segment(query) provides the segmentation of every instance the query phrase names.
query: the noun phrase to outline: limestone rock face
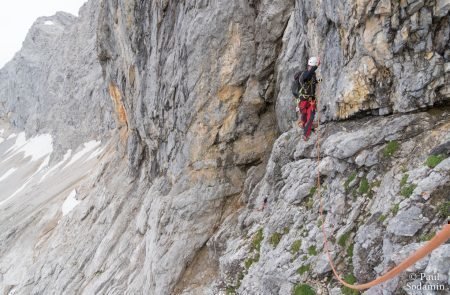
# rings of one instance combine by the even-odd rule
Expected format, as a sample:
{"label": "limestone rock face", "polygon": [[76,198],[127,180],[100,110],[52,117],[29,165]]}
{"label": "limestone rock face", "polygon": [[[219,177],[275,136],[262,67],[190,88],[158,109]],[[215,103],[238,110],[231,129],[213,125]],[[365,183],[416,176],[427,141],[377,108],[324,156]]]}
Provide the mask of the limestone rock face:
{"label": "limestone rock face", "polygon": [[172,4],[156,1],[128,2],[104,1],[100,13],[98,32],[98,54],[104,68],[110,92],[125,113],[120,123],[125,130],[128,142],[127,149],[133,154],[130,160],[131,167],[138,168],[138,157],[150,159],[152,168],[151,175],[165,174],[174,181],[183,182],[183,178],[208,178],[215,182],[218,170],[224,176],[233,174],[238,178],[241,173],[235,168],[257,162],[268,152],[276,135],[274,108],[275,66],[284,29],[293,7],[293,1],[278,2],[264,1],[260,3],[220,2],[214,4],[207,1]]}
{"label": "limestone rock face", "polygon": [[[68,216],[56,216],[49,227],[43,206],[31,207],[21,228],[3,233],[0,254],[0,287],[3,291],[25,294],[291,294],[297,284],[308,284],[320,294],[341,294],[340,287],[333,279],[323,245],[322,224],[329,237],[330,254],[343,276],[351,274],[360,282],[366,282],[385,272],[438,231],[446,219],[450,173],[448,158],[450,111],[448,107],[449,18],[447,1],[322,1],[292,0],[228,1],[105,0],[87,2],[79,19],[63,14],[37,20],[18,56],[0,71],[0,115],[15,127],[31,133],[50,131],[62,150],[73,147],[89,136],[108,137],[96,168],[84,173],[77,205]],[[323,78],[319,88],[321,124],[308,142],[302,140],[301,130],[291,127],[296,115],[290,91],[293,74],[306,66],[307,57],[318,54],[323,60],[317,75]],[[448,259],[448,247],[442,247],[413,269],[449,277],[442,259]],[[367,291],[367,294],[398,294],[410,279],[406,272],[394,280]],[[27,239],[27,257],[21,260],[14,246],[19,245],[24,231],[37,228],[45,234]],[[14,217],[11,207],[0,205],[0,210]],[[322,203],[325,213],[323,221],[318,211]],[[430,154],[440,163],[429,165]],[[43,68],[51,70],[35,78]],[[12,278],[23,269],[20,279]],[[317,172],[322,180],[318,188]]]}
{"label": "limestone rock face", "polygon": [[[330,252],[341,275],[353,274],[359,282],[368,282],[400,263],[427,240],[446,223],[447,209],[442,209],[448,202],[448,179],[450,175],[445,160],[431,170],[425,163],[432,148],[448,141],[448,136],[440,136],[449,132],[449,108],[436,112],[400,115],[325,124],[321,129],[321,160],[317,162],[317,148],[306,148],[311,144],[301,140],[301,133],[296,130],[290,130],[278,138],[274,146],[265,174],[248,199],[246,208],[236,213],[238,225],[230,218],[210,241],[210,255],[219,260],[222,277],[218,282],[240,293],[271,294],[290,293],[295,284],[306,283],[318,290],[334,295],[336,285],[322,279],[331,273],[323,246],[324,240],[321,230],[323,221],[327,233]],[[407,283],[416,284],[406,272],[395,279],[369,290],[366,294],[378,294],[382,290],[388,294],[397,294]],[[448,267],[444,270],[441,264],[429,256],[411,268],[410,272],[433,272],[444,281],[448,276]],[[439,173],[447,178],[436,182],[436,186],[421,186],[421,190],[427,190],[426,194],[415,194],[415,190],[422,181],[432,182],[430,176]],[[356,160],[365,151],[375,158],[374,165],[358,165]],[[432,257],[441,257],[445,260],[447,245],[432,253]],[[241,236],[241,240],[228,245],[227,240],[234,236]],[[268,198],[268,206],[263,211],[259,211],[264,198]],[[317,169],[321,175],[321,190],[317,186]],[[422,284],[433,285],[433,279],[430,275]],[[325,213],[322,221],[319,213],[321,202]],[[248,251],[244,258],[233,254],[241,251]],[[367,138],[353,139],[359,136],[360,132],[367,134]],[[377,140],[373,142],[370,135],[377,136]],[[416,122],[428,122],[420,127]],[[260,245],[255,249],[254,242],[259,241]]]}
{"label": "limestone rock face", "polygon": [[323,61],[318,72],[323,81],[320,86],[320,108],[323,120],[346,118],[362,113],[376,115],[382,115],[399,112],[407,112],[433,105],[437,102],[449,100],[449,75],[446,69],[450,52],[448,45],[450,25],[448,14],[450,8],[447,1],[361,1],[303,0],[297,2],[284,36],[283,47],[279,59],[277,86],[279,90],[277,97],[277,112],[278,124],[281,130],[287,130],[293,117],[289,109],[291,103],[290,84],[294,73],[300,69],[305,69],[308,56],[320,56]]}
{"label": "limestone rock face", "polygon": [[98,16],[98,4],[93,0],[81,8],[79,18],[66,13],[60,12],[50,17],[42,17],[36,20],[30,29],[21,49],[10,62],[5,65],[0,71],[0,116],[10,122],[14,127],[26,130],[29,135],[48,132],[54,136],[57,144],[55,153],[60,154],[64,149],[72,148],[86,141],[86,137],[94,138],[105,135],[115,127],[111,104],[103,82],[101,67],[95,55],[96,41],[96,33],[95,29]]}

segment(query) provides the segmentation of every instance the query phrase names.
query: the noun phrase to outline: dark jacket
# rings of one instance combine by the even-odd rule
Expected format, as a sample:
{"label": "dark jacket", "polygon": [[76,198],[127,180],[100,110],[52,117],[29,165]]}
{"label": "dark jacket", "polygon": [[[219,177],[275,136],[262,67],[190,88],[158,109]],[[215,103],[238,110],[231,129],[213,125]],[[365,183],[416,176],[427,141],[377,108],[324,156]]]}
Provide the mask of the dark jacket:
{"label": "dark jacket", "polygon": [[318,67],[317,66],[313,66],[308,70],[302,72],[298,72],[294,77],[295,80],[298,81],[298,90],[293,92],[294,95],[302,100],[310,99],[310,98],[314,99],[316,88],[316,84],[318,83],[315,72],[316,71]]}

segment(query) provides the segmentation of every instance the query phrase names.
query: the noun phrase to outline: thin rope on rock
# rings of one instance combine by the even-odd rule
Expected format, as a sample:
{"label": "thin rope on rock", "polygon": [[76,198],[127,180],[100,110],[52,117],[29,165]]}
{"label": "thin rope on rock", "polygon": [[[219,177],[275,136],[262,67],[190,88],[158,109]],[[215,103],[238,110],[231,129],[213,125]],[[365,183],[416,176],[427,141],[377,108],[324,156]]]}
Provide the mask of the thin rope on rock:
{"label": "thin rope on rock", "polygon": [[439,232],[429,241],[423,246],[416,251],[400,264],[395,267],[382,276],[377,278],[374,280],[364,284],[354,285],[345,282],[338,273],[335,266],[328,247],[328,239],[325,228],[325,219],[323,213],[323,201],[321,189],[320,173],[318,168],[321,159],[320,154],[320,110],[319,99],[316,100],[317,108],[317,118],[318,122],[316,135],[317,134],[316,144],[317,162],[316,166],[317,172],[317,188],[319,193],[320,205],[320,215],[322,222],[321,226],[324,239],[324,250],[327,256],[329,264],[331,267],[335,278],[343,285],[349,288],[357,290],[362,290],[367,289],[389,280],[392,279],[427,255],[450,239],[450,224],[444,225],[443,229]]}

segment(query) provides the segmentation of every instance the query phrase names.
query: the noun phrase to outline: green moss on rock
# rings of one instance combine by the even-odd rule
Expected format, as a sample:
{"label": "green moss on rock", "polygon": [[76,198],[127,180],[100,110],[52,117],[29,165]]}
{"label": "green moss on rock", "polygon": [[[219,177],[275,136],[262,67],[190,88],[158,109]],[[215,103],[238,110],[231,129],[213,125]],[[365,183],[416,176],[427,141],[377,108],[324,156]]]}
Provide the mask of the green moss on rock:
{"label": "green moss on rock", "polygon": [[312,287],[306,284],[299,284],[295,286],[292,294],[295,295],[315,295],[316,293]]}
{"label": "green moss on rock", "polygon": [[390,157],[394,155],[398,150],[400,146],[398,142],[398,141],[393,140],[395,141],[390,141],[383,150],[383,155],[386,157]]}
{"label": "green moss on rock", "polygon": [[[354,290],[345,286],[341,288],[341,291],[343,295],[357,295],[360,293],[356,290]],[[348,274],[342,278],[344,279],[343,280],[348,283],[354,285],[352,284],[356,283],[356,279],[353,274]]]}
{"label": "green moss on rock", "polygon": [[338,241],[338,245],[342,246],[340,247],[345,247],[346,244],[348,239],[350,236],[350,232],[346,232],[348,233],[345,233],[339,237]]}
{"label": "green moss on rock", "polygon": [[398,212],[399,210],[399,203],[395,204],[391,209],[391,211],[394,217]]}
{"label": "green moss on rock", "polygon": [[402,178],[400,182],[400,188],[402,188],[405,184],[406,186],[407,181],[409,177],[409,174],[405,173],[402,177]]}
{"label": "green moss on rock", "polygon": [[316,256],[317,254],[317,250],[315,246],[313,245],[309,247],[308,250],[308,254],[312,256]]}
{"label": "green moss on rock", "polygon": [[291,253],[296,254],[298,253],[301,247],[301,240],[296,240],[296,242],[295,240],[291,246],[291,250],[290,248]]}
{"label": "green moss on rock", "polygon": [[428,157],[425,163],[429,168],[434,168],[445,159],[445,156],[441,155],[432,155]]}
{"label": "green moss on rock", "polygon": [[276,248],[280,241],[282,237],[282,234],[281,234],[277,232],[276,232],[272,234],[269,239],[269,243],[275,248]]}
{"label": "green moss on rock", "polygon": [[310,270],[310,264],[306,264],[308,265],[304,265],[297,269],[297,273],[301,275],[302,275]]}
{"label": "green moss on rock", "polygon": [[410,197],[412,194],[414,190],[414,189],[418,186],[415,184],[404,185],[400,192],[401,195],[405,197]]}
{"label": "green moss on rock", "polygon": [[441,217],[446,218],[450,216],[450,202],[445,202],[438,206],[438,215]]}
{"label": "green moss on rock", "polygon": [[358,190],[358,191],[360,194],[364,194],[368,193],[370,188],[368,180],[365,177],[361,179],[360,184]]}
{"label": "green moss on rock", "polygon": [[353,257],[353,254],[354,246],[352,243],[347,249],[347,256],[352,257]]}
{"label": "green moss on rock", "polygon": [[349,186],[352,181],[353,183],[353,181],[356,177],[357,176],[357,172],[353,172],[347,179],[344,184],[344,187],[347,192],[349,190]]}
{"label": "green moss on rock", "polygon": [[261,243],[264,238],[263,234],[263,230],[264,229],[260,228],[253,237],[251,247],[251,251],[253,251],[255,250],[259,252],[260,251]]}

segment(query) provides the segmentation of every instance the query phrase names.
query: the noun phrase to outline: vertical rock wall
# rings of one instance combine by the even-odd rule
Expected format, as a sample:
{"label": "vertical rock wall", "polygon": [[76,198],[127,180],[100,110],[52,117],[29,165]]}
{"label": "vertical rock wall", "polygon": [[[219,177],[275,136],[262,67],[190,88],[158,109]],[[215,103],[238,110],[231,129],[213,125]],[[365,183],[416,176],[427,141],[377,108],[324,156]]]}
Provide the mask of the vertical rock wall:
{"label": "vertical rock wall", "polygon": [[407,112],[424,108],[449,99],[449,41],[450,23],[448,14],[450,7],[449,1],[330,1],[319,1],[297,1],[284,38],[283,49],[279,60],[277,88],[280,90],[277,97],[277,115],[280,129],[284,131],[289,127],[292,116],[285,116],[291,104],[290,81],[295,71],[305,67],[308,56],[321,56],[322,62],[319,72],[323,82],[319,85],[322,120],[343,119],[359,114],[380,115],[401,112]]}
{"label": "vertical rock wall", "polygon": [[103,1],[99,24],[99,56],[102,61],[107,82],[120,91],[127,116],[126,126],[131,167],[136,170],[142,153],[146,154],[145,159],[151,159],[152,176],[167,173],[172,181],[185,174],[187,168],[197,175],[207,171],[215,178],[214,171],[232,170],[234,166],[251,164],[260,160],[270,147],[276,135],[274,111],[275,62],[281,48],[281,40],[293,3],[263,3],[194,1],[183,3],[164,1],[125,2]]}

